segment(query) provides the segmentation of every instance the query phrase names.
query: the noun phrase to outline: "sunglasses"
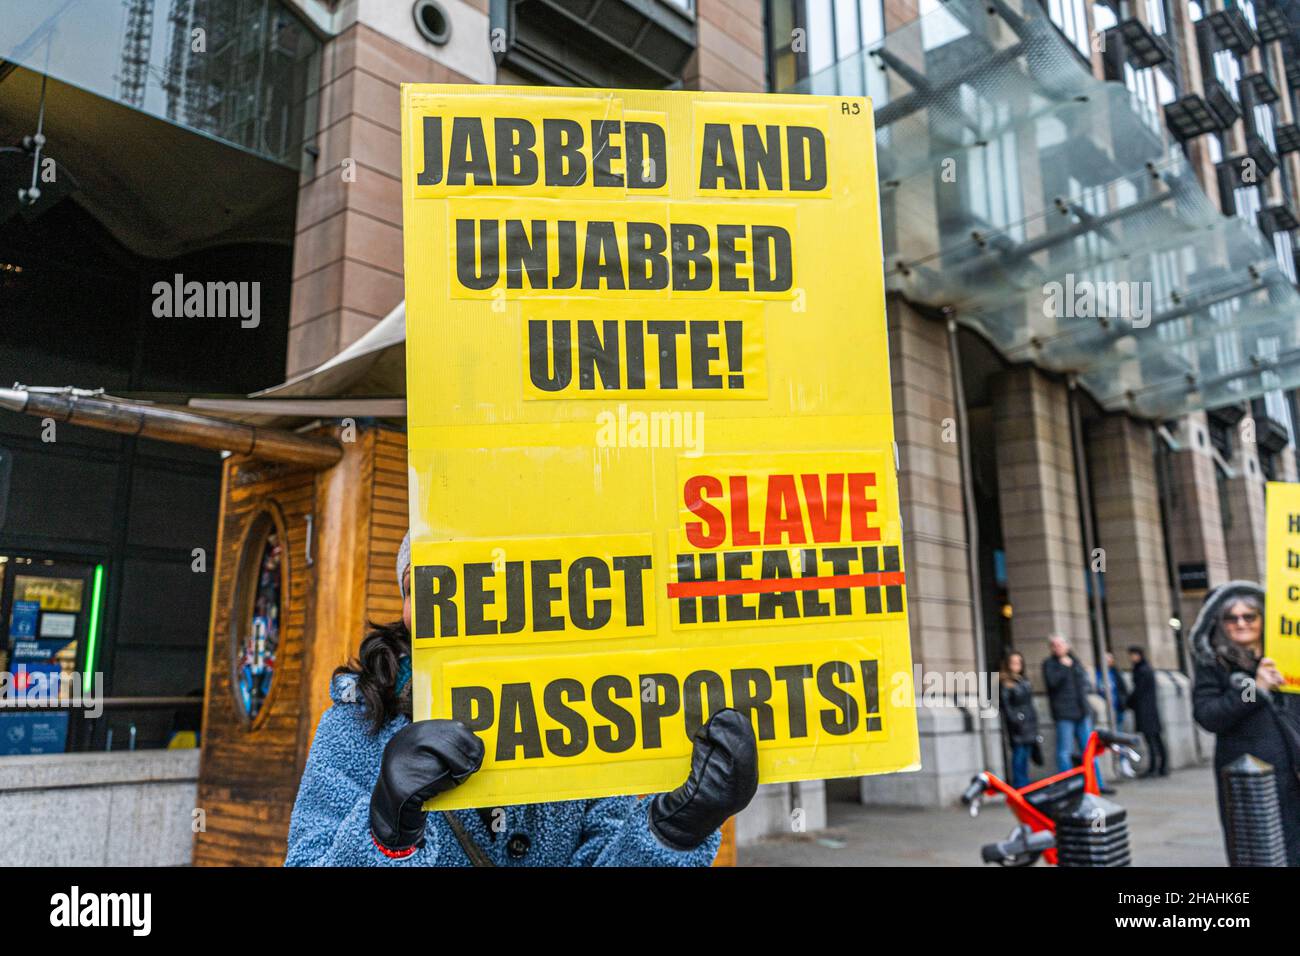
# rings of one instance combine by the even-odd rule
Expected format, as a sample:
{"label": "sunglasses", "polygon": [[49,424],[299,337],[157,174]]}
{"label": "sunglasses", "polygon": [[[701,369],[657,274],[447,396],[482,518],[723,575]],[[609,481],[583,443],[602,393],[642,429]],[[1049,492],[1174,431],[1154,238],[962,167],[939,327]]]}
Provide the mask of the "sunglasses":
{"label": "sunglasses", "polygon": [[1225,614],[1222,619],[1225,624],[1241,623],[1244,624],[1253,624],[1258,620],[1259,616],[1256,612],[1250,612],[1243,614]]}

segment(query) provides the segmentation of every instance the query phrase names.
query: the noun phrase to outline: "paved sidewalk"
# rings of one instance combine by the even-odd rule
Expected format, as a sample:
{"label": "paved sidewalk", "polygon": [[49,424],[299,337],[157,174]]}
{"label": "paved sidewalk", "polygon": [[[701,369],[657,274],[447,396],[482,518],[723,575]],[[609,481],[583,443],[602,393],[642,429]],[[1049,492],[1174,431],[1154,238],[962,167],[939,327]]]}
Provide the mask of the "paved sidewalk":
{"label": "paved sidewalk", "polygon": [[[854,803],[830,803],[827,830],[769,838],[739,850],[739,866],[981,866],[980,846],[1005,838],[1016,823],[1002,801],[985,803],[979,817],[973,820],[962,806],[927,810],[869,807]],[[1226,866],[1226,862],[1216,807],[1212,772],[1208,766],[1179,770],[1164,778],[1119,781],[1113,800],[1127,809],[1134,866]]]}

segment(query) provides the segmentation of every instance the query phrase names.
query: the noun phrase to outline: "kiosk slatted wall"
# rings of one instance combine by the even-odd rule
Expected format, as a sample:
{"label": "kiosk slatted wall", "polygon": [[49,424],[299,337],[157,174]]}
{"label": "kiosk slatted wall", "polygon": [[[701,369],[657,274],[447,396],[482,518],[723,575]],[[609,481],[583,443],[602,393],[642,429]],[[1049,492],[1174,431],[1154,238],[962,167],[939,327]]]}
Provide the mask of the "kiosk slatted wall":
{"label": "kiosk slatted wall", "polygon": [[373,468],[373,480],[371,484],[371,511],[368,584],[365,605],[368,619],[378,624],[401,619],[402,603],[396,579],[396,555],[409,524],[407,450],[405,433],[386,430],[372,432],[373,452],[370,458]]}
{"label": "kiosk slatted wall", "polygon": [[[283,861],[289,817],[299,782],[298,750],[304,642],[310,630],[309,605],[315,577],[306,562],[308,517],[315,507],[315,471],[242,458],[231,458],[226,461],[223,477],[222,511],[211,621],[197,806],[204,811],[205,830],[195,833],[193,860],[195,865],[280,865]],[[280,631],[272,688],[259,720],[250,730],[244,720],[232,689],[232,614],[242,546],[252,521],[267,507],[278,510],[287,537],[288,591],[281,594]]]}

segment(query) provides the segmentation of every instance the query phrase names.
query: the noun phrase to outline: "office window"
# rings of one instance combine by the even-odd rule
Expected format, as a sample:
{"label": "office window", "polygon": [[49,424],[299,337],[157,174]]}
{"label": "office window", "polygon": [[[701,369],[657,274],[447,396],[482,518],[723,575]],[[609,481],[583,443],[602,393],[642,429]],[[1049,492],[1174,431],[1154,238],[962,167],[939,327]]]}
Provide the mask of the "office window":
{"label": "office window", "polygon": [[1090,57],[1091,49],[1085,0],[1046,0],[1045,6],[1049,16],[1070,43],[1086,58]]}
{"label": "office window", "polygon": [[858,5],[857,0],[835,0],[833,5],[835,28],[836,54],[837,60],[843,60],[861,49],[861,40]]}
{"label": "office window", "polygon": [[942,0],[920,0],[918,10],[921,17],[922,47],[927,51],[935,49],[968,35],[968,31],[957,18],[945,10]]}
{"label": "office window", "polygon": [[1225,156],[1221,137],[1224,134],[1218,133],[1203,137],[1207,147],[1207,152],[1212,163],[1217,163],[1222,161]]}
{"label": "office window", "polygon": [[1110,4],[1106,1],[1093,3],[1093,17],[1094,29],[1099,33],[1118,25],[1118,18]]}
{"label": "office window", "polygon": [[[879,45],[884,35],[883,0],[770,0],[768,7],[768,50],[771,87],[775,91],[786,90],[803,80]],[[819,89],[815,92],[870,96],[878,103],[885,99],[885,81],[878,67],[864,62],[860,70],[839,71],[834,89]]]}
{"label": "office window", "polygon": [[808,66],[810,74],[815,74],[833,65],[836,61],[835,50],[835,33],[832,0],[804,0],[807,28],[807,42]]}
{"label": "office window", "polygon": [[1239,94],[1238,83],[1242,75],[1239,62],[1235,54],[1230,50],[1215,50],[1212,58],[1214,75],[1225,88],[1232,98],[1239,101]]}
{"label": "office window", "polygon": [[1294,250],[1290,232],[1281,231],[1274,233],[1272,237],[1275,250],[1275,254],[1281,270],[1293,284],[1297,282],[1297,274],[1295,265]]}
{"label": "office window", "polygon": [[[1003,230],[1015,241],[1024,241],[1022,190],[1018,168],[1019,156],[1014,132],[1009,130],[990,140],[986,148],[965,151],[961,160],[965,168],[958,171],[958,182],[962,185],[964,206],[990,229]],[[1012,109],[1010,103],[989,101],[979,96],[973,88],[963,84],[960,93],[963,112],[975,120],[976,129],[1008,128]]]}
{"label": "office window", "polygon": [[[1235,6],[1242,11],[1243,15],[1250,25],[1252,29],[1257,29],[1257,24],[1254,4],[1253,0],[1236,0]],[[1230,3],[1225,6],[1231,6],[1234,5]]]}
{"label": "office window", "polygon": [[1276,154],[1277,146],[1275,132],[1273,110],[1271,104],[1256,104],[1253,108],[1253,122],[1254,130],[1258,136],[1265,141],[1271,150]]}
{"label": "office window", "polygon": [[1259,187],[1255,185],[1234,188],[1234,202],[1237,216],[1253,225],[1258,222],[1257,215],[1262,207]]}
{"label": "office window", "polygon": [[1167,25],[1163,0],[1146,0],[1146,9],[1148,24],[1152,32],[1159,35],[1167,33]]}
{"label": "office window", "polygon": [[1133,95],[1133,103],[1135,110],[1158,135],[1163,134],[1162,117],[1162,105],[1173,101],[1176,97],[1173,85],[1163,71],[1158,67],[1135,69],[1126,62],[1123,67],[1125,85]]}

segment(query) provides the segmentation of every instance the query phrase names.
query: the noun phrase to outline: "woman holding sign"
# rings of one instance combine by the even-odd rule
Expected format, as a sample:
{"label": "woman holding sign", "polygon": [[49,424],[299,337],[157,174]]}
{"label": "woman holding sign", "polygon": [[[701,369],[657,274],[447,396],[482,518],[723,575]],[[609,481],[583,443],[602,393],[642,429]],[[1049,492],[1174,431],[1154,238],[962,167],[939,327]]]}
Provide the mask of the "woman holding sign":
{"label": "woman holding sign", "polygon": [[1195,663],[1193,710],[1196,723],[1216,736],[1215,765],[1221,823],[1227,834],[1226,813],[1219,770],[1246,753],[1274,766],[1289,866],[1300,866],[1300,712],[1300,703],[1292,695],[1280,693],[1283,680],[1273,660],[1263,656],[1262,633],[1265,595],[1263,589],[1251,582],[1231,581],[1209,593],[1188,638]]}
{"label": "woman holding sign", "polygon": [[291,818],[286,865],[543,866],[708,866],[721,843],[720,825],[749,804],[757,788],[757,750],[750,721],[734,709],[720,710],[697,732],[687,781],[675,791],[643,799],[626,797],[425,813],[423,802],[460,784],[480,767],[484,754],[483,742],[462,724],[452,720],[410,721],[410,543],[409,532],[398,555],[398,579],[403,597],[403,621],[375,629],[362,643],[358,659],[336,671],[330,690],[334,705],[321,716]]}

